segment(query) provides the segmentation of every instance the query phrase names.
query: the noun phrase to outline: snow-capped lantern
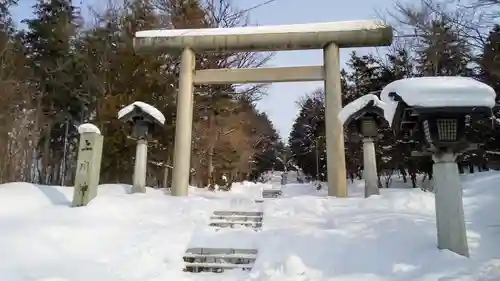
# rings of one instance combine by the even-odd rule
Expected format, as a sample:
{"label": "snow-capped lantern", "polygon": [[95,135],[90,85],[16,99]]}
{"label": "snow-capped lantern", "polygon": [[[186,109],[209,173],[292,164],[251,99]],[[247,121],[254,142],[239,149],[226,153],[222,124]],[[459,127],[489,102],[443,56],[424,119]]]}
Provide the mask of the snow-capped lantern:
{"label": "snow-capped lantern", "polygon": [[471,78],[461,77],[421,77],[398,80],[390,83],[382,90],[381,99],[384,103],[384,115],[398,138],[406,129],[415,132],[426,146],[422,149],[432,152],[433,165],[437,235],[438,249],[447,249],[468,258],[469,254],[462,198],[462,189],[456,159],[457,154],[467,148],[469,141],[465,132],[465,124],[468,117],[490,118],[495,104],[495,91],[489,86]]}
{"label": "snow-capped lantern", "polygon": [[132,124],[133,127],[132,136],[137,139],[137,143],[133,179],[132,193],[142,193],[146,192],[146,182],[147,166],[148,132],[154,131],[154,128],[163,125],[165,121],[164,115],[156,108],[144,102],[137,101],[120,110],[118,113],[118,119],[125,122]]}
{"label": "snow-capped lantern", "polygon": [[350,131],[354,133],[353,137],[362,136],[363,142],[363,167],[364,165],[363,175],[365,182],[365,197],[379,194],[376,158],[374,139],[379,136],[377,130],[384,117],[384,110],[385,106],[376,95],[371,94],[367,94],[346,105],[339,113],[339,118],[343,124],[348,124],[350,128]]}
{"label": "snow-capped lantern", "polygon": [[339,116],[343,124],[347,124],[350,132],[352,133],[351,138],[356,139],[358,135],[365,137],[374,138],[378,137],[378,128],[381,124],[384,117],[384,112],[383,105],[377,96],[372,94],[367,94],[348,104],[341,111]]}
{"label": "snow-capped lantern", "polygon": [[147,138],[148,133],[152,132],[154,129],[163,125],[165,121],[165,117],[159,110],[152,106],[146,103],[137,101],[120,110],[118,114],[118,119],[125,122],[132,124],[132,137],[139,139]]}
{"label": "snow-capped lantern", "polygon": [[414,133],[426,144],[425,149],[432,152],[461,152],[469,145],[465,130],[466,119],[471,117],[489,119],[492,115],[492,109],[495,104],[495,91],[489,86],[474,79],[465,77],[421,77],[397,80],[387,85],[381,93],[381,99],[386,105],[386,118],[389,122],[396,136],[409,132]]}

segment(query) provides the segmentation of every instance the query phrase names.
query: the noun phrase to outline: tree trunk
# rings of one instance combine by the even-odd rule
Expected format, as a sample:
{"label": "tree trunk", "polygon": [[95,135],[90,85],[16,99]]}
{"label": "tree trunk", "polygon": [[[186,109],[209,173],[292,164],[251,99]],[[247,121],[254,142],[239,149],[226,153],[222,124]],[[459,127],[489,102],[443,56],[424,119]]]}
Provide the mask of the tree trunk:
{"label": "tree trunk", "polygon": [[171,160],[170,159],[170,154],[168,154],[166,162],[164,167],[163,168],[163,180],[162,187],[164,188],[168,188],[169,186],[169,168]]}
{"label": "tree trunk", "polygon": [[407,183],[407,174],[405,169],[402,165],[399,169],[400,171],[400,175],[402,176],[404,184],[405,183]]}
{"label": "tree trunk", "polygon": [[41,184],[48,184],[49,175],[50,143],[50,139],[52,126],[50,122],[49,122],[46,129],[44,133],[45,137],[43,145],[42,159],[42,163],[40,179],[41,179]]}
{"label": "tree trunk", "polygon": [[213,162],[213,158],[215,147],[217,140],[217,126],[215,116],[213,112],[210,112],[209,116],[208,117],[208,137],[207,160],[207,180],[205,181],[205,185],[210,183],[213,178],[214,168]]}
{"label": "tree trunk", "polygon": [[462,162],[458,162],[457,160],[458,171],[459,169],[459,174],[463,174],[464,173],[464,169],[463,164]]}

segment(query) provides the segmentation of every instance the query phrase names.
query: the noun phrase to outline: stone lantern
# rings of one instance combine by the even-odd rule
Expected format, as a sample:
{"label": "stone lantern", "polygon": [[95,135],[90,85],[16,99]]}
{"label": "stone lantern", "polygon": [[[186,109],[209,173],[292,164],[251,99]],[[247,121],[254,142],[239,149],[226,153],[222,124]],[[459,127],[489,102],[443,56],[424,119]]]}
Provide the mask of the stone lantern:
{"label": "stone lantern", "polygon": [[363,173],[363,177],[365,181],[365,197],[379,194],[377,170],[374,140],[379,136],[378,132],[378,128],[384,115],[384,110],[381,102],[378,97],[372,94],[368,94],[361,97],[345,106],[340,113],[340,118],[343,123],[348,126],[351,139],[361,138],[363,142],[363,164],[364,168]]}
{"label": "stone lantern", "polygon": [[161,128],[165,121],[165,117],[159,110],[148,104],[143,102],[135,102],[120,110],[118,114],[118,120],[131,124],[132,128],[131,137],[137,140],[136,155],[134,169],[132,193],[144,193],[146,189],[147,155],[148,135],[156,129]]}

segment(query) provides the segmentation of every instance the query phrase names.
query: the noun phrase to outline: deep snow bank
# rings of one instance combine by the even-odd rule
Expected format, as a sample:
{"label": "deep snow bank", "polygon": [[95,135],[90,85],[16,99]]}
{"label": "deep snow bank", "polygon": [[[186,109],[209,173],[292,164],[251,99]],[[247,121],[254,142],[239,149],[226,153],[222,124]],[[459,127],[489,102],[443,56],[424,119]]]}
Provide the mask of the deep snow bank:
{"label": "deep snow bank", "polygon": [[[190,197],[177,198],[164,195],[163,191],[151,189],[145,194],[126,194],[127,185],[101,185],[98,197],[89,206],[81,208],[68,208],[73,189],[66,187],[41,187],[24,183],[4,184],[0,188],[0,281],[95,281],[236,280],[311,281],[320,280],[500,280],[500,176],[497,171],[464,176],[464,201],[472,259],[466,259],[446,251],[436,250],[436,241],[433,195],[417,189],[397,188],[383,189],[381,195],[366,199],[362,198],[362,185],[359,181],[349,187],[352,198],[345,199],[325,198],[325,191],[317,192],[312,185],[293,184],[286,187],[282,198],[255,205],[252,199],[258,198],[262,189],[270,186],[248,183],[236,184],[231,192],[214,193],[193,188]],[[191,274],[182,272],[183,265],[182,256],[187,247],[198,246],[208,247],[214,245],[251,246],[259,248],[258,258],[252,273],[230,272],[220,274]],[[207,226],[211,212],[224,209],[259,209],[265,212],[263,230],[257,233],[244,229],[231,233],[222,231],[216,232]]]}

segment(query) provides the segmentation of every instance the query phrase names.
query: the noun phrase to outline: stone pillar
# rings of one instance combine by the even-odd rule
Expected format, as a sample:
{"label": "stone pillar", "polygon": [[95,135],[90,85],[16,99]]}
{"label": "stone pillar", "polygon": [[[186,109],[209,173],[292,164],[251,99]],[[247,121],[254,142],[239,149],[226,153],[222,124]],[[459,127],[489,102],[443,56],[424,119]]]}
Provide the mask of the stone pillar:
{"label": "stone pillar", "polygon": [[136,151],[133,180],[133,184],[131,192],[134,193],[146,193],[146,185],[147,163],[147,140],[143,139],[139,139],[137,142]]}
{"label": "stone pillar", "polygon": [[438,246],[439,249],[447,249],[465,257],[469,257],[469,252],[466,231],[462,197],[462,188],[457,165],[455,161],[456,157],[453,153],[433,154],[434,165],[433,165],[435,202]]}
{"label": "stone pillar", "polygon": [[97,187],[99,183],[101,161],[103,142],[103,137],[101,134],[94,132],[85,132],[80,135],[77,164],[75,178],[75,184],[72,205],[74,207],[86,206],[89,202],[97,196]]}
{"label": "stone pillar", "polygon": [[179,83],[177,102],[176,124],[175,139],[174,157],[171,193],[174,196],[187,196],[189,185],[192,129],[193,109],[193,77],[195,69],[195,53],[189,48],[185,48],[182,53],[181,59]]}
{"label": "stone pillar", "polygon": [[365,197],[368,197],[372,195],[377,195],[381,193],[379,193],[377,172],[375,147],[374,143],[373,138],[365,137],[363,140],[363,159],[364,163],[363,177],[365,181]]}
{"label": "stone pillar", "polygon": [[339,113],[342,108],[342,99],[341,86],[340,65],[339,48],[335,43],[331,43],[324,48],[324,64],[325,80],[324,84],[325,96],[325,123],[326,129],[325,131],[326,137],[328,183],[328,196],[347,197],[347,183],[344,144],[343,125],[339,118]]}
{"label": "stone pillar", "polygon": [[169,177],[170,171],[169,171],[171,163],[171,161],[170,154],[167,158],[167,160],[163,168],[163,182],[162,187],[167,189],[169,186]]}

